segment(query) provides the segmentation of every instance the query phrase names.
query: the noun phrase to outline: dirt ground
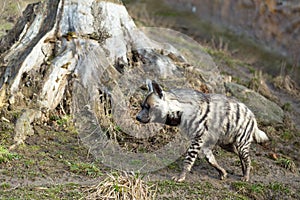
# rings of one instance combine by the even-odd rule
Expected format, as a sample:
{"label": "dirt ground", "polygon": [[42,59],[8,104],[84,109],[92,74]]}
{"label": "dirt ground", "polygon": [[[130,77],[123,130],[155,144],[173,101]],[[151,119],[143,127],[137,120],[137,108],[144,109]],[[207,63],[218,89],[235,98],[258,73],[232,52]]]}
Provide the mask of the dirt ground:
{"label": "dirt ground", "polygon": [[[182,166],[183,158],[179,159],[167,167],[158,171],[143,176],[147,183],[157,185],[157,194],[155,199],[294,199],[300,199],[300,157],[299,153],[300,143],[299,118],[300,120],[299,91],[295,86],[292,92],[285,87],[275,87],[275,77],[265,76],[264,80],[270,89],[271,94],[275,95],[279,104],[286,107],[285,112],[294,122],[287,121],[283,126],[266,126],[260,127],[269,134],[271,141],[262,146],[254,144],[251,149],[252,167],[249,184],[240,181],[242,173],[238,157],[217,147],[214,152],[218,161],[228,172],[228,178],[222,181],[218,179],[218,173],[203,159],[198,159],[187,179],[184,183],[178,183],[171,181],[171,177],[178,174]],[[87,190],[90,186],[98,183],[105,178],[107,173],[115,173],[115,169],[110,169],[97,160],[82,143],[72,123],[71,117],[67,115],[63,116],[53,111],[48,121],[43,124],[38,123],[33,126],[35,134],[27,139],[25,143],[12,150],[8,150],[9,146],[13,143],[14,123],[21,114],[10,110],[1,112],[0,127],[0,199],[85,199]],[[234,70],[225,60],[239,60],[238,64],[245,63],[247,59],[229,48],[225,48],[220,42],[209,42],[200,35],[198,36],[193,24],[189,25],[185,20],[184,31],[212,50],[211,55],[224,74],[232,76],[235,81],[245,83],[252,79],[252,75],[245,74],[244,69]],[[169,14],[162,13],[148,16],[148,24],[153,21],[163,24],[171,24],[176,28],[177,17],[182,18],[182,15],[176,15],[176,11],[163,9]],[[264,63],[258,58],[253,55],[251,66],[255,69],[263,67]],[[140,19],[140,23],[147,23]]]}
{"label": "dirt ground", "polygon": [[[84,146],[81,142],[76,133],[67,122],[57,124],[57,119],[51,126],[35,127],[36,134],[27,139],[25,143],[12,151],[5,161],[0,161],[1,171],[0,177],[1,185],[0,195],[2,199],[79,199],[86,197],[86,191],[89,187],[98,183],[105,178],[107,173],[114,173],[115,169],[110,169],[94,158]],[[285,152],[273,154],[270,146],[252,145],[252,164],[251,179],[249,183],[241,182],[240,180],[242,173],[238,157],[217,147],[214,153],[220,165],[226,169],[229,175],[226,180],[219,180],[217,171],[210,166],[204,159],[198,159],[187,179],[185,183],[178,183],[171,181],[171,177],[179,173],[182,165],[183,158],[181,158],[167,167],[158,171],[145,175],[144,179],[149,183],[157,185],[157,194],[156,199],[299,199],[300,195],[299,191],[300,187],[299,168],[291,165],[292,160],[281,160],[280,156],[286,155]],[[2,123],[1,138],[1,144],[6,144],[11,142],[13,132],[11,124],[7,123]]]}

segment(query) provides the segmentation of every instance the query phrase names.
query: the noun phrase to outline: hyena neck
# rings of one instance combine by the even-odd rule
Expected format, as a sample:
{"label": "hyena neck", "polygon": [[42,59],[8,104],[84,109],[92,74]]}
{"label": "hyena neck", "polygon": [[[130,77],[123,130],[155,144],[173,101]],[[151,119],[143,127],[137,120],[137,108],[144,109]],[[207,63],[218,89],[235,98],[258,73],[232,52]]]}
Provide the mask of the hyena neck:
{"label": "hyena neck", "polygon": [[171,112],[167,114],[167,116],[165,124],[168,125],[173,126],[177,126],[181,124],[181,120],[182,112],[178,111],[174,112]]}

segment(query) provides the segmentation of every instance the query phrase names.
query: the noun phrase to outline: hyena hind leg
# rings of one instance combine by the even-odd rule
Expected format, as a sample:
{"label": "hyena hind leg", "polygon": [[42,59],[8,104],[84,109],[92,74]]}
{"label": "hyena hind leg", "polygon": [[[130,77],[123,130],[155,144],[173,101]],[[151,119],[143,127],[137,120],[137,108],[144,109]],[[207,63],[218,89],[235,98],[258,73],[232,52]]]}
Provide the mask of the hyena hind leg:
{"label": "hyena hind leg", "polygon": [[212,150],[208,149],[204,151],[205,157],[207,161],[208,161],[210,165],[214,167],[219,173],[219,176],[221,180],[225,179],[227,176],[227,174],[226,170],[221,167],[217,162],[214,155],[213,154]]}
{"label": "hyena hind leg", "polygon": [[242,169],[242,172],[244,176],[246,172],[246,166],[244,161],[241,155],[240,154],[238,155],[239,157]]}
{"label": "hyena hind leg", "polygon": [[238,154],[241,162],[242,167],[243,177],[240,179],[243,181],[249,181],[250,177],[251,161],[249,154],[249,147],[246,148],[242,149],[240,149]]}

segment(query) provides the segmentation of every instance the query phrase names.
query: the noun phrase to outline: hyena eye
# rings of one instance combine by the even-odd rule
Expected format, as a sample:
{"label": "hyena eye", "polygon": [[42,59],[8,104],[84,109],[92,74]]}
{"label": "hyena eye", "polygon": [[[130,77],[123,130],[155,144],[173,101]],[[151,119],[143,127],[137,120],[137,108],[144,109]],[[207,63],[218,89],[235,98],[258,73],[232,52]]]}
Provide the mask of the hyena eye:
{"label": "hyena eye", "polygon": [[149,110],[150,109],[150,105],[148,104],[141,104],[141,107],[144,109],[148,109]]}

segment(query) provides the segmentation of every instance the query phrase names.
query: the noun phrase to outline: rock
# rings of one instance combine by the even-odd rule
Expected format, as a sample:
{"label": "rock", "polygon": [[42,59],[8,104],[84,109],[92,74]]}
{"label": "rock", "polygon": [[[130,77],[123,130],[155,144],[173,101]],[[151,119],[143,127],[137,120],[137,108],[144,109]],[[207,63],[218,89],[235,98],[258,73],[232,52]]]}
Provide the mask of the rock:
{"label": "rock", "polygon": [[254,91],[247,88],[241,85],[234,83],[226,83],[225,86],[227,93],[235,97],[245,104],[253,111],[256,116],[258,121],[266,125],[271,125],[281,123],[283,123],[284,115],[284,113],[280,106],[279,106],[275,103],[267,99],[263,96],[259,94]]}

